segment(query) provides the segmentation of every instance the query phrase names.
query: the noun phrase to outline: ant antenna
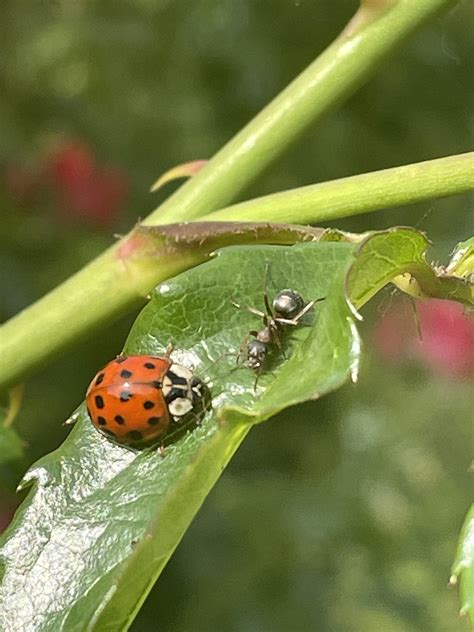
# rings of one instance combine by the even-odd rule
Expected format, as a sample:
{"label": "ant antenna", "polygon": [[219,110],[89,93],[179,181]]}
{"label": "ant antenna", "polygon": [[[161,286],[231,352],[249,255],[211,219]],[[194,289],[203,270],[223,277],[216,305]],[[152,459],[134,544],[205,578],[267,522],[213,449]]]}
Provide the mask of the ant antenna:
{"label": "ant antenna", "polygon": [[267,314],[272,320],[274,317],[273,311],[268,297],[268,283],[270,271],[270,262],[266,260],[265,266],[264,285],[263,298],[265,309],[267,310]]}

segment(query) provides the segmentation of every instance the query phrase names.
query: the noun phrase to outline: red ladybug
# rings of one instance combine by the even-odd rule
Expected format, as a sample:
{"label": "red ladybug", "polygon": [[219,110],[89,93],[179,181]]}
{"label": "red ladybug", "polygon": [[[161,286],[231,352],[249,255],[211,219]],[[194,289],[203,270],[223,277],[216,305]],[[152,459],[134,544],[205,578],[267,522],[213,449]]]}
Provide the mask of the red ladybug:
{"label": "red ladybug", "polygon": [[158,356],[140,355],[138,356],[119,356],[97,373],[88,388],[86,395],[87,410],[93,424],[98,430],[119,444],[134,446],[149,444],[164,438],[171,421],[181,422],[185,417],[194,417],[196,422],[205,409],[206,387],[200,379],[194,376],[189,369],[173,362],[168,356]]}

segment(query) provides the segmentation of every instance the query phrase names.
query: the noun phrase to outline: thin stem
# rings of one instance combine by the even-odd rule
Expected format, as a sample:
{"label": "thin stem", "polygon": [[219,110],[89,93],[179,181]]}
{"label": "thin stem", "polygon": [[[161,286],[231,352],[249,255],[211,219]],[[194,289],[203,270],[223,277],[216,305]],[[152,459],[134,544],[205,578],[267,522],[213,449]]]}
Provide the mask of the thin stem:
{"label": "thin stem", "polygon": [[279,222],[316,223],[378,210],[394,206],[415,203],[423,200],[448,196],[474,190],[474,152],[462,154],[349,177],[281,192],[233,205],[202,217],[202,221],[266,221]]}
{"label": "thin stem", "polygon": [[198,218],[226,205],[261,174],[273,161],[286,152],[289,146],[311,125],[368,79],[398,44],[438,11],[451,5],[454,0],[380,0],[376,2],[362,2],[361,7],[344,31],[324,52],[212,158],[204,168],[179,189],[144,221],[148,224],[166,223]]}

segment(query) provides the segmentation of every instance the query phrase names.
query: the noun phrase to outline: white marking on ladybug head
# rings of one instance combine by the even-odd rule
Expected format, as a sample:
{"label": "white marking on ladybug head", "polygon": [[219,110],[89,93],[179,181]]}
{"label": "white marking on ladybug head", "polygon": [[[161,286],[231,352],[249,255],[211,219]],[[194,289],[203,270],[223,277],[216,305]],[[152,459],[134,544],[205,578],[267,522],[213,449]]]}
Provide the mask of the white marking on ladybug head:
{"label": "white marking on ladybug head", "polygon": [[174,417],[182,417],[191,411],[193,407],[191,400],[185,397],[177,398],[170,402],[169,407],[170,414]]}
{"label": "white marking on ladybug head", "polygon": [[179,377],[183,378],[189,381],[192,379],[193,375],[190,369],[182,365],[173,363],[170,369],[172,373]]}
{"label": "white marking on ladybug head", "polygon": [[192,385],[192,392],[200,399],[202,396],[203,398],[203,383],[200,381]]}
{"label": "white marking on ladybug head", "polygon": [[170,379],[167,375],[165,375],[162,382],[162,391],[165,398],[168,395],[172,388],[172,383]]}

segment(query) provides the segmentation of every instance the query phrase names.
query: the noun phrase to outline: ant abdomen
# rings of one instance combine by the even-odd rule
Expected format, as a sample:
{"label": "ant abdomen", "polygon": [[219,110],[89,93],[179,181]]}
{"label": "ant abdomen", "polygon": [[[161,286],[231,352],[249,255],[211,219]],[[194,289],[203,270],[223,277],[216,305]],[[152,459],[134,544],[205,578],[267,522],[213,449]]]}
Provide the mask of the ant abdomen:
{"label": "ant abdomen", "polygon": [[272,304],[273,308],[277,315],[290,320],[295,317],[305,308],[306,304],[301,295],[297,292],[291,289],[284,289],[277,294],[273,300]]}

